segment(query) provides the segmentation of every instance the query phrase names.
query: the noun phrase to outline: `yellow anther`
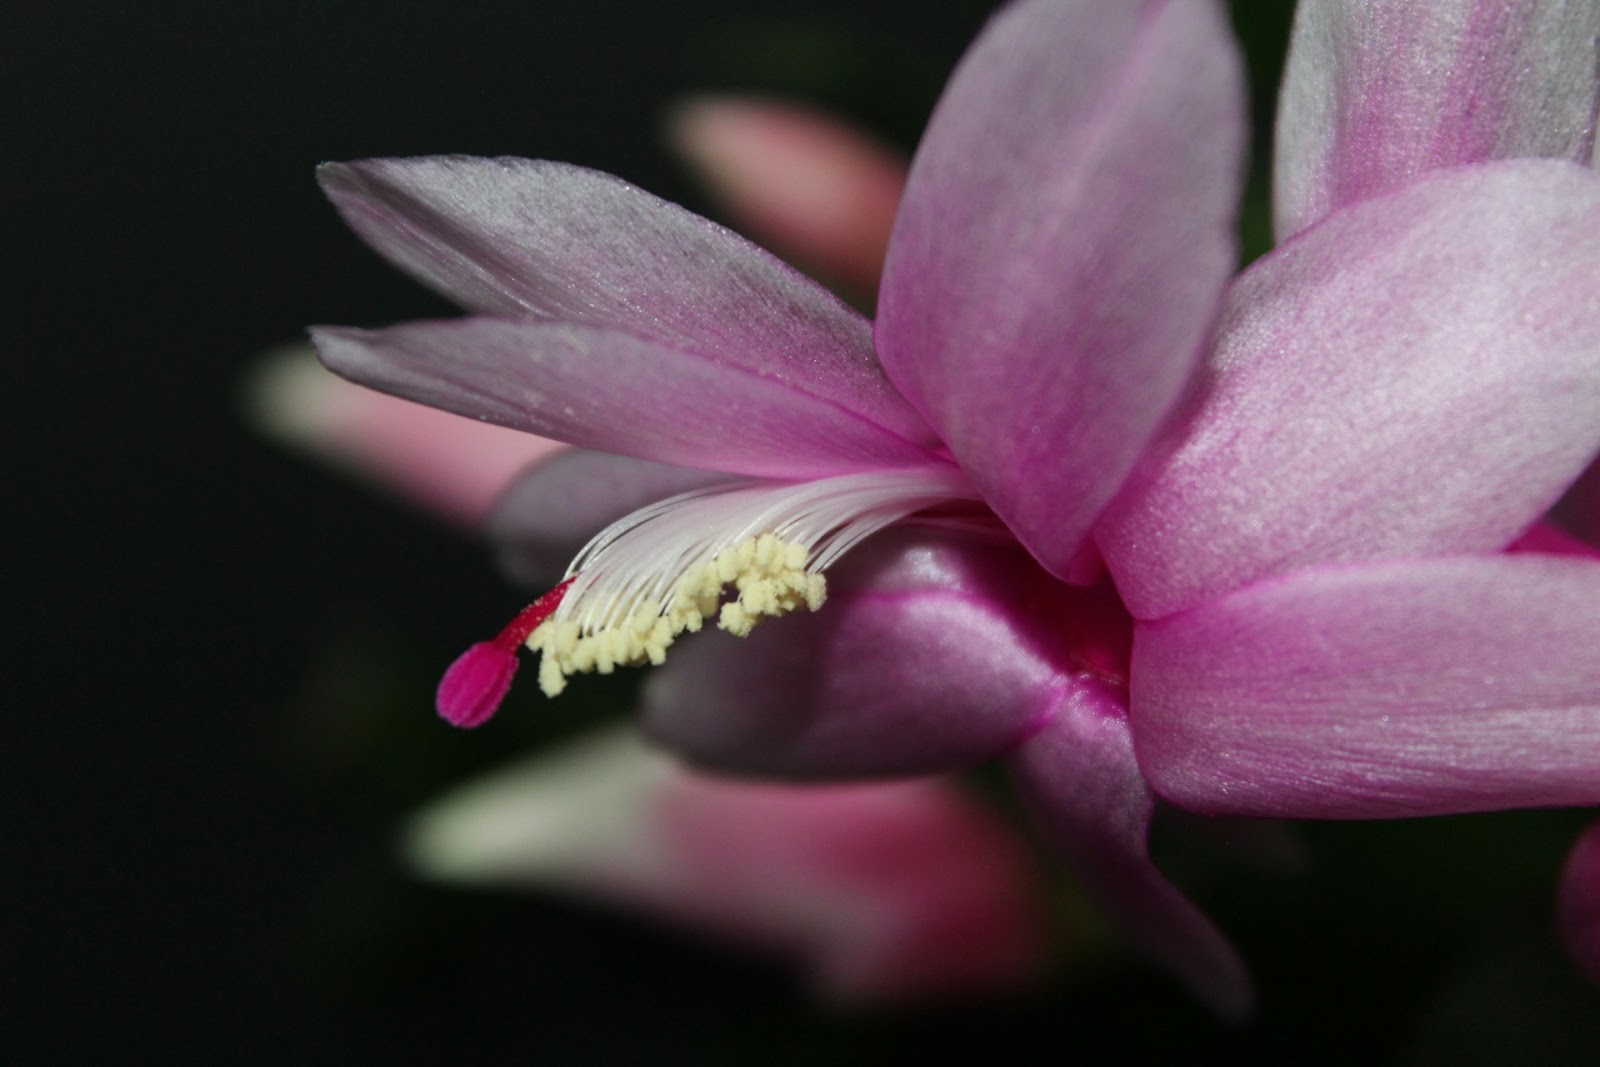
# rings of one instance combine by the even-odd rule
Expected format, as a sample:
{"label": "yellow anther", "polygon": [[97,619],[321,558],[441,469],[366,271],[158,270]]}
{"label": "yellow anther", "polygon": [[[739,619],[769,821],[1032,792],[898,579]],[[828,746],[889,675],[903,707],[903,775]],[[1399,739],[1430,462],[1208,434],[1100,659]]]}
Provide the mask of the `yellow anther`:
{"label": "yellow anther", "polygon": [[[746,636],[763,620],[803,608],[814,611],[821,607],[826,595],[825,577],[805,570],[809,553],[805,544],[766,533],[726,548],[684,572],[660,604],[649,600],[593,614],[618,621],[587,633],[577,621],[548,619],[528,635],[527,646],[543,653],[539,682],[546,695],[556,696],[565,688],[567,676],[577,673],[609,673],[618,665],[662,664],[667,650],[680,633],[700,631],[706,619],[716,616],[718,626],[737,636]],[[735,598],[722,604],[724,589],[732,585]],[[560,614],[569,616],[576,605],[568,603]]]}

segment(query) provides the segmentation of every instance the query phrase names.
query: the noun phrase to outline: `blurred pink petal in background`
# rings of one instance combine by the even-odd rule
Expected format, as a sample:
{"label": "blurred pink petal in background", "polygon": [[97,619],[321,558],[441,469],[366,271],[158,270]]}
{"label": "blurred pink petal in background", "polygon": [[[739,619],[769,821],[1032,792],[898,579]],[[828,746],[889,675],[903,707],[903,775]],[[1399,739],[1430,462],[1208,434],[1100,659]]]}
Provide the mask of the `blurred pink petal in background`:
{"label": "blurred pink petal in background", "polygon": [[781,252],[814,267],[855,291],[875,292],[908,165],[902,157],[844,124],[797,105],[729,97],[698,97],[684,103],[673,113],[668,129],[670,144],[695,166],[717,195],[726,213]]}
{"label": "blurred pink petal in background", "polygon": [[625,730],[596,735],[474,782],[423,811],[412,824],[406,848],[416,869],[443,881],[483,885],[528,886],[629,906],[744,945],[795,959],[822,998],[852,1004],[998,992],[1035,976],[1048,944],[1027,858],[1011,828],[947,781],[923,780],[856,786],[796,786],[743,783],[692,773]]}
{"label": "blurred pink petal in background", "polygon": [[250,398],[259,425],[279,439],[401,493],[431,511],[474,528],[483,521],[493,501],[518,472],[534,460],[563,447],[556,442],[466,418],[388,396],[346,382],[321,369],[308,346],[288,346],[268,356],[259,367]]}

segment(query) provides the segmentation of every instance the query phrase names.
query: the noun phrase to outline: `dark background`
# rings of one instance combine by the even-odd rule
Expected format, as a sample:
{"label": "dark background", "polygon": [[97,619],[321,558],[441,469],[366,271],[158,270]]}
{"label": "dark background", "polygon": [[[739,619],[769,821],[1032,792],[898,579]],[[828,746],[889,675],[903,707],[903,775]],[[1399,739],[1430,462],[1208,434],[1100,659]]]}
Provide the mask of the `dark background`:
{"label": "dark background", "polygon": [[[315,322],[377,324],[445,311],[346,234],[311,180],[319,160],[444,152],[547,156],[606,169],[704,211],[709,207],[657,137],[663,108],[689,90],[758,90],[822,103],[909,149],[947,71],[986,13],[983,2],[560,3],[8,4],[0,15],[8,333],[6,602],[13,690],[0,757],[6,796],[0,1048],[9,1062],[399,1062],[690,1063],[1180,1061],[1578,1062],[1600,1045],[1600,1001],[1560,957],[1549,930],[1555,873],[1581,818],[1562,813],[1307,829],[1311,867],[1298,877],[1176,857],[1255,966],[1264,992],[1260,1021],[1241,1032],[1222,1027],[1134,958],[1065,963],[1047,990],[1016,1004],[907,1015],[834,1016],[815,1011],[784,971],[623,917],[535,896],[450,893],[409,882],[391,858],[394,821],[452,781],[627,703],[626,691],[602,686],[560,711],[531,702],[506,725],[468,735],[444,730],[427,711],[436,667],[516,603],[473,541],[260,439],[246,424],[240,395],[256,355]],[[1260,71],[1270,76],[1289,5],[1263,0],[1236,5]]]}

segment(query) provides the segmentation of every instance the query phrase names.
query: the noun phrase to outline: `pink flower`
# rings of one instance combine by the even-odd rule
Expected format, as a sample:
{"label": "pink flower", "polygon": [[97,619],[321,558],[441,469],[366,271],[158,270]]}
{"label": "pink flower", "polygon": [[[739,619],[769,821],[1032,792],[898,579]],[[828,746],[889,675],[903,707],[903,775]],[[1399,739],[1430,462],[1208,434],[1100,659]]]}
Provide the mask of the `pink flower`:
{"label": "pink flower", "polygon": [[[782,787],[698,775],[623,732],[602,733],[486,777],[428,805],[413,821],[406,851],[415,870],[456,884],[522,886],[605,901],[797,963],[820,997],[851,1005],[989,994],[1023,985],[1037,976],[1052,945],[1040,910],[1034,870],[1016,834],[979,800],[950,782],[923,780],[885,785]],[[380,482],[449,517],[475,524],[522,466],[562,445],[350,385],[316,367],[308,348],[272,353],[253,386],[252,405],[266,430]],[[673,126],[692,158],[711,168],[735,210],[759,230],[776,219],[805,253],[841,277],[861,277],[881,264],[881,249],[833,228],[841,197],[860,211],[855,191],[904,181],[890,154],[849,129],[795,109],[749,101],[706,99],[680,111]],[[748,151],[751,144],[770,148],[795,136],[779,159],[814,150],[826,164],[771,180],[772,155]],[[883,208],[885,234],[893,202]]]}
{"label": "pink flower", "polygon": [[1030,890],[1033,872],[1018,840],[999,819],[947,782],[931,780],[831,787],[736,783],[693,774],[627,732],[600,735],[485,778],[432,805],[414,823],[407,847],[417,868],[440,879],[478,885],[524,885],[612,902],[717,935],[732,943],[798,957],[823,998],[854,1004],[977,994],[1018,986],[1037,973],[1045,947],[1039,903]]}
{"label": "pink flower", "polygon": [[[1200,0],[1115,5],[1027,0],[998,15],[957,70],[919,149],[890,243],[875,328],[737,238],[613,179],[557,164],[447,158],[326,167],[323,184],[349,222],[381,252],[479,314],[381,331],[318,330],[320,354],[340,374],[431,404],[656,464],[582,451],[551,459],[522,484],[504,521],[545,545],[677,486],[695,490],[624,518],[581,555],[556,594],[458,663],[440,690],[444,714],[469,725],[493,712],[524,637],[545,653],[540,680],[554,693],[570,672],[661,659],[672,638],[713,618],[732,631],[803,606],[826,611],[759,630],[745,643],[704,639],[676,654],[646,687],[648,729],[703,763],[783,776],[907,775],[1003,756],[1054,842],[1110,912],[1224,1012],[1243,1012],[1250,996],[1242,965],[1216,930],[1148,861],[1145,838],[1156,794],[1201,812],[1360,818],[1600,801],[1600,562],[1503,551],[1552,505],[1600,448],[1600,178],[1574,163],[1504,154],[1591,155],[1592,125],[1561,138],[1476,137],[1488,125],[1594,106],[1594,41],[1572,49],[1543,5],[1439,7],[1441,21],[1406,21],[1398,7],[1326,5],[1303,12],[1285,97],[1283,226],[1295,236],[1229,285],[1241,126],[1237,62],[1216,5]],[[1462,79],[1435,91],[1410,35],[1455,45]],[[1303,112],[1328,86],[1351,109]]]}

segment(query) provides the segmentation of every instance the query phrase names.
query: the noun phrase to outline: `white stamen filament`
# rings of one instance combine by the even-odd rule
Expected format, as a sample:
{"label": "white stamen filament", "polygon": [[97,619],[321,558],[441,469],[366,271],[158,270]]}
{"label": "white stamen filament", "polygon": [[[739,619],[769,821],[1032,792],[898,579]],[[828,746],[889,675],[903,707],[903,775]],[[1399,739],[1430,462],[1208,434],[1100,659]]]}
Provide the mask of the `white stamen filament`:
{"label": "white stamen filament", "polygon": [[743,637],[762,620],[802,608],[817,610],[827,594],[823,572],[863,539],[919,511],[945,504],[980,499],[962,474],[952,468],[869,472],[798,483],[749,482],[687,492],[636,511],[603,530],[579,554],[566,573],[575,578],[557,610],[527,637],[527,647],[543,652],[539,684],[549,696],[559,694],[571,674],[592,671],[609,674],[615,666],[663,662],[666,650],[680,633],[697,631],[714,615],[718,626]]}

